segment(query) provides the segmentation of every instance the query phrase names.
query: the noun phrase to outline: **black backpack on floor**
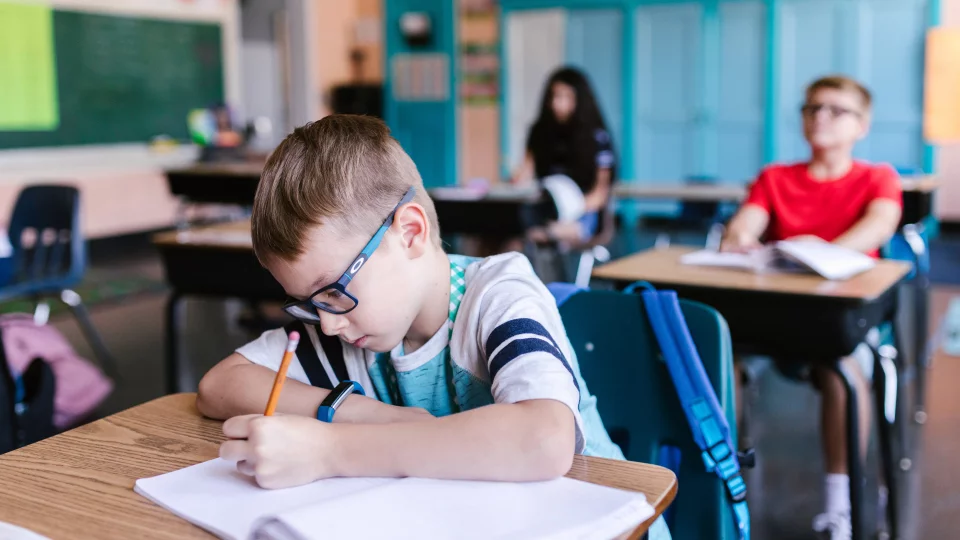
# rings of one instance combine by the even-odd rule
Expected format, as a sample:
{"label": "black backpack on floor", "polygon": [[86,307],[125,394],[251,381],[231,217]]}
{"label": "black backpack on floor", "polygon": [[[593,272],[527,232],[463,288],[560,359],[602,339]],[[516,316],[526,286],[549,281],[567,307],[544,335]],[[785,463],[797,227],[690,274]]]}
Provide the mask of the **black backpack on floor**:
{"label": "black backpack on floor", "polygon": [[39,358],[34,359],[20,377],[15,378],[9,367],[0,335],[0,454],[38,441],[53,435],[57,432],[53,422],[55,382],[54,374],[48,363]]}

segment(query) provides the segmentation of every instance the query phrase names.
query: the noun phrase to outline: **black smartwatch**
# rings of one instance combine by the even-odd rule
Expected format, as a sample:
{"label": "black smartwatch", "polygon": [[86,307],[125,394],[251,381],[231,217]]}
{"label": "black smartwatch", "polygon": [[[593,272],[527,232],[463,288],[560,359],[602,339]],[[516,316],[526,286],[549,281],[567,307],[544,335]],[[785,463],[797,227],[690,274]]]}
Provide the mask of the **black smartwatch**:
{"label": "black smartwatch", "polygon": [[317,410],[316,417],[318,420],[329,423],[333,421],[334,414],[336,410],[346,399],[350,395],[355,392],[365,396],[362,386],[358,383],[354,381],[343,381],[334,388],[322,402]]}

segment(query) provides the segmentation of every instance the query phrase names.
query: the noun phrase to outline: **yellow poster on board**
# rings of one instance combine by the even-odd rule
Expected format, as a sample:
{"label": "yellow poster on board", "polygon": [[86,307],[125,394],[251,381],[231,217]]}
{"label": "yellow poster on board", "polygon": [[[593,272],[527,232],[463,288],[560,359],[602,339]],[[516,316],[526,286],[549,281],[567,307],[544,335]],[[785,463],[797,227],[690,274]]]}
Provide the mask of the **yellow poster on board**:
{"label": "yellow poster on board", "polygon": [[56,129],[59,123],[59,115],[53,30],[53,14],[50,7],[41,5],[6,3],[0,1],[0,131],[30,130],[35,131]]}
{"label": "yellow poster on board", "polygon": [[930,29],[927,34],[924,91],[924,117],[923,126],[924,138],[927,142],[937,144],[951,143],[960,141],[960,29],[943,27]]}

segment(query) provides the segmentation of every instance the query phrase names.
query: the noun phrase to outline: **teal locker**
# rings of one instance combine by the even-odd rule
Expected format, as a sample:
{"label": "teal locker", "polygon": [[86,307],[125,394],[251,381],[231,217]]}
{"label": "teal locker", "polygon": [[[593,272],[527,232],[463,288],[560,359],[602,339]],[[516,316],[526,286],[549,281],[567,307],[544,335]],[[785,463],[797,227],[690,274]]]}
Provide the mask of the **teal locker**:
{"label": "teal locker", "polygon": [[[457,129],[455,76],[456,70],[456,3],[451,0],[392,0],[384,3],[385,33],[385,118],[393,134],[416,164],[426,187],[455,184],[457,180],[458,133]],[[409,44],[400,33],[400,16],[410,12],[425,13],[430,19],[433,34],[427,44]]]}

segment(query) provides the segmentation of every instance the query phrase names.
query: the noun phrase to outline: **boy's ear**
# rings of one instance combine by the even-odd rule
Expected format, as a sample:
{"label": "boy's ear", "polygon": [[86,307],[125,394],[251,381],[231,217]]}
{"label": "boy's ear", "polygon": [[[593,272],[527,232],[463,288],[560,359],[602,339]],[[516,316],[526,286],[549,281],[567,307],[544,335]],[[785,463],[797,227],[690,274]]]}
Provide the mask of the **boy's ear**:
{"label": "boy's ear", "polygon": [[398,231],[402,248],[409,254],[410,258],[416,258],[422,255],[430,242],[430,226],[425,210],[417,203],[412,202],[403,205],[397,210],[392,227]]}
{"label": "boy's ear", "polygon": [[860,118],[860,131],[858,135],[857,140],[861,140],[865,138],[869,133],[871,125],[872,116],[870,111],[866,111]]}

